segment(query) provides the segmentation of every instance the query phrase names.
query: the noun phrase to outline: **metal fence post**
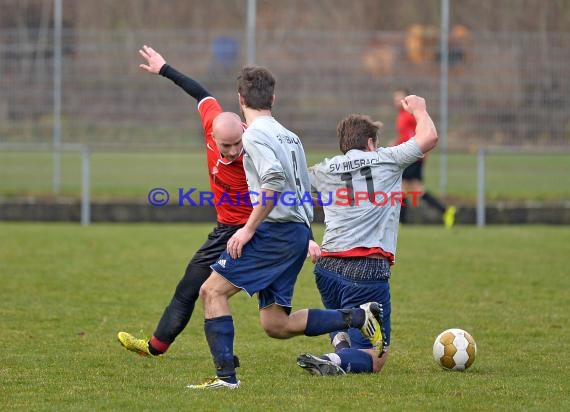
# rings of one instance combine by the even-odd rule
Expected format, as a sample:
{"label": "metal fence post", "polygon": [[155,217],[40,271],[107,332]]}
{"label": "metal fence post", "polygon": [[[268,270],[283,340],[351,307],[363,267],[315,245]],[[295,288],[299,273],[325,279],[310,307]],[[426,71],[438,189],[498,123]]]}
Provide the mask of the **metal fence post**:
{"label": "metal fence post", "polygon": [[91,217],[90,206],[90,158],[91,154],[88,146],[84,145],[81,149],[82,169],[82,177],[81,200],[81,225],[86,226],[90,224]]}
{"label": "metal fence post", "polygon": [[486,172],[485,167],[486,167],[485,163],[486,157],[485,149],[479,149],[477,156],[477,198],[476,221],[478,227],[484,227],[486,223],[485,221],[486,217],[485,182],[485,176]]}
{"label": "metal fence post", "polygon": [[55,195],[60,194],[61,182],[61,110],[62,90],[61,91],[62,78],[62,0],[54,0],[54,17],[53,40],[54,44],[53,48],[53,185],[52,190]]}
{"label": "metal fence post", "polygon": [[449,34],[449,0],[441,0],[441,21],[440,44],[440,121],[439,130],[440,170],[440,194],[444,197],[447,193],[447,153],[448,111],[448,83],[449,61],[449,48],[448,44]]}
{"label": "metal fence post", "polygon": [[248,0],[247,3],[246,31],[247,53],[247,65],[254,65],[256,60],[256,44],[255,40],[256,22],[256,0]]}

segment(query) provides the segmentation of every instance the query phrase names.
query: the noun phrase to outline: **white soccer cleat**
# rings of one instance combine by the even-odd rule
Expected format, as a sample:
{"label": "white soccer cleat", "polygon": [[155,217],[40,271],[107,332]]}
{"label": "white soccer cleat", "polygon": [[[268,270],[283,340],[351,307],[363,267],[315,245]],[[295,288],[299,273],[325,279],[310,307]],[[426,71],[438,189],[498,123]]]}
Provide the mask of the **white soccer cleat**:
{"label": "white soccer cleat", "polygon": [[305,353],[298,356],[297,361],[297,365],[302,368],[306,370],[313,375],[321,376],[332,375],[345,375],[346,373],[342,368],[331,361],[313,355],[309,353]]}

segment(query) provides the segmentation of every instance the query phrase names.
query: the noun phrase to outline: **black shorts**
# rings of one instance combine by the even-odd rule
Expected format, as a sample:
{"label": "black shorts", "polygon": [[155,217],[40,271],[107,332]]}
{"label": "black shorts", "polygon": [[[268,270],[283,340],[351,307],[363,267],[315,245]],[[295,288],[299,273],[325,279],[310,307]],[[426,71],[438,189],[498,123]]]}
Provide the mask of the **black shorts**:
{"label": "black shorts", "polygon": [[227,225],[218,222],[217,226],[214,229],[208,236],[206,241],[194,255],[190,263],[202,267],[208,268],[217,261],[219,257],[226,249],[228,241],[238,229],[242,228],[245,225]]}
{"label": "black shorts", "polygon": [[416,180],[423,181],[423,161],[416,161],[405,169],[402,175],[402,179],[405,180]]}

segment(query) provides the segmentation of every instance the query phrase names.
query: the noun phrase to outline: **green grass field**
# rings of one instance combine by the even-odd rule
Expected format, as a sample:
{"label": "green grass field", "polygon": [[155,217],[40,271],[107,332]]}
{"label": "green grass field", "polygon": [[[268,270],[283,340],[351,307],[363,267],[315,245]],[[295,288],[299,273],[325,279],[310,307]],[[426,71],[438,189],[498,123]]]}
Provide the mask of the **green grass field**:
{"label": "green grass field", "polygon": [[[146,202],[148,193],[152,188],[161,187],[175,194],[178,188],[209,190],[203,150],[198,148],[192,152],[167,153],[163,152],[151,153],[147,152],[131,153],[124,152],[110,153],[95,152],[92,156],[91,169],[91,192],[94,200],[123,199]],[[570,153],[555,155],[492,154],[487,158],[487,197],[488,201],[505,200],[525,200],[552,201],[570,198]],[[0,197],[30,196],[39,197],[50,197],[52,192],[52,154],[44,153],[0,152]],[[448,196],[459,204],[471,204],[475,202],[477,186],[477,162],[475,154],[451,154],[448,159]],[[67,197],[79,198],[81,191],[81,166],[79,153],[64,153],[62,157],[62,194]],[[434,193],[439,193],[439,159],[437,154],[430,154],[426,166],[426,186]],[[316,164],[326,156],[334,156],[336,152],[308,151],[308,165]]]}
{"label": "green grass field", "polygon": [[[156,359],[142,358],[124,350],[116,341],[116,332],[123,330],[150,336],[190,256],[202,242],[212,225],[124,225],[26,224],[0,223],[0,305],[2,362],[0,368],[0,410],[51,410],[55,411],[134,410],[241,410],[256,411],[279,410],[320,411],[379,410],[423,411],[448,410],[510,411],[515,410],[570,411],[570,322],[570,279],[568,275],[570,232],[567,228],[533,226],[477,228],[403,227],[400,232],[399,251],[392,281],[393,319],[392,348],[389,360],[382,374],[317,378],[295,366],[296,355],[301,352],[325,352],[330,350],[326,337],[300,337],[281,342],[266,337],[258,325],[257,301],[238,294],[231,302],[236,324],[236,351],[243,365],[238,370],[243,386],[237,391],[193,392],[184,387],[212,375],[213,369],[202,328],[202,310],[198,308],[186,331],[179,337],[166,356]],[[461,327],[472,333],[478,345],[478,356],[472,368],[463,373],[443,371],[432,360],[431,349],[436,334],[449,327]],[[296,287],[294,308],[321,307],[313,279],[311,263],[307,261]],[[315,236],[321,239],[322,226],[315,227]]]}

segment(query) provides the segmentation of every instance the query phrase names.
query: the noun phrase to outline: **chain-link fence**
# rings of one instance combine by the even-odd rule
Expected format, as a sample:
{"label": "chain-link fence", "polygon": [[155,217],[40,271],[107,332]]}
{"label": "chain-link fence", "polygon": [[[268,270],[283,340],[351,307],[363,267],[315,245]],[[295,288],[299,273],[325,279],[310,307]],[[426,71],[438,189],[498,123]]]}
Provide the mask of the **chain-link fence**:
{"label": "chain-link fence", "polygon": [[[62,40],[62,142],[83,142],[93,145],[140,147],[147,145],[172,147],[200,141],[200,127],[194,101],[166,79],[151,76],[137,68],[141,61],[137,51],[144,44],[152,45],[175,67],[202,82],[222,103],[227,110],[238,110],[234,78],[245,60],[245,33],[241,31],[197,30],[105,30],[98,31],[64,28]],[[395,88],[404,87],[428,99],[428,107],[437,123],[439,117],[440,73],[439,32],[419,25],[402,32],[290,31],[256,31],[256,63],[269,67],[278,79],[275,114],[290,128],[302,136],[307,146],[336,147],[335,128],[341,118],[352,112],[368,113],[385,124],[385,142],[394,137],[394,112],[391,95]],[[570,33],[474,32],[460,26],[453,26],[450,34],[448,148],[460,150],[491,145],[570,146],[570,47]],[[53,119],[53,34],[47,31],[0,30],[0,142],[51,142]]]}

